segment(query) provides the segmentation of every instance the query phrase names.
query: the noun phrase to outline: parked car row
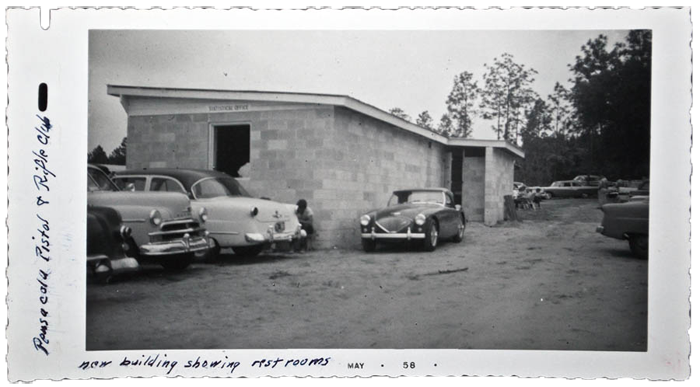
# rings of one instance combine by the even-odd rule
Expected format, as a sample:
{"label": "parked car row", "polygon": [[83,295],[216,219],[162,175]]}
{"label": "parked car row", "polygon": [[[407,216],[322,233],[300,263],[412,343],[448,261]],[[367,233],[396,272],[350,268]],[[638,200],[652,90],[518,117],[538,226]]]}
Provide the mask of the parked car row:
{"label": "parked car row", "polygon": [[222,248],[231,247],[237,255],[252,256],[259,254],[265,247],[278,242],[292,242],[304,236],[292,205],[252,198],[235,179],[221,172],[198,170],[160,169],[118,172],[113,181],[100,167],[88,165],[88,213],[87,252],[88,271],[97,277],[108,278],[115,273],[138,269],[139,263],[155,262],[170,270],[181,270],[187,267],[197,255],[213,259]]}
{"label": "parked car row", "polygon": [[597,196],[598,186],[590,186],[578,180],[565,180],[563,181],[555,181],[548,187],[544,188],[549,197],[566,198],[582,198],[593,197]]}

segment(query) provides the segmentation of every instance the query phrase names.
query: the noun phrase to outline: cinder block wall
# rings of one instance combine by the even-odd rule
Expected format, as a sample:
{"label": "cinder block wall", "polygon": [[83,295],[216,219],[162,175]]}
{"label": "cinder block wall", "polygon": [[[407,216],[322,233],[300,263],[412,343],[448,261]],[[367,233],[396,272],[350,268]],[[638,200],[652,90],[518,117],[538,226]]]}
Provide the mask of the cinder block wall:
{"label": "cinder block wall", "polygon": [[324,154],[321,153],[325,136],[331,130],[333,123],[333,108],[326,106],[304,109],[238,113],[228,113],[233,117],[237,116],[248,120],[251,125],[251,163],[250,178],[241,180],[242,184],[255,196],[259,197],[263,196],[279,202],[294,203],[303,198],[310,202],[311,208],[316,212],[312,199],[316,190],[322,188],[322,183],[313,177],[314,169],[323,163]]}
{"label": "cinder block wall", "polygon": [[485,157],[485,200],[484,223],[488,225],[493,225],[500,221],[504,220],[504,196],[512,193],[512,188],[514,176],[514,157],[510,155],[503,150],[491,147],[487,147]]}
{"label": "cinder block wall", "polygon": [[127,153],[127,168],[132,169],[168,167],[207,168],[208,137],[209,119],[207,114],[184,114],[177,115],[130,116],[128,120],[127,135],[128,142]]}
{"label": "cinder block wall", "polygon": [[316,246],[322,248],[336,247],[355,248],[360,246],[358,219],[361,214],[373,208],[385,206],[392,190],[410,187],[443,186],[446,157],[445,146],[347,109],[328,106],[291,110],[281,110],[151,116],[135,116],[129,118],[128,134],[129,144],[127,159],[127,168],[161,167],[208,168],[209,127],[211,123],[251,124],[250,178],[239,180],[254,197],[264,196],[280,202],[293,203],[304,197],[314,211],[318,235]]}
{"label": "cinder block wall", "polygon": [[462,202],[468,221],[475,221],[480,222],[484,221],[485,199],[485,157],[477,156],[467,156],[463,158],[462,191]]}

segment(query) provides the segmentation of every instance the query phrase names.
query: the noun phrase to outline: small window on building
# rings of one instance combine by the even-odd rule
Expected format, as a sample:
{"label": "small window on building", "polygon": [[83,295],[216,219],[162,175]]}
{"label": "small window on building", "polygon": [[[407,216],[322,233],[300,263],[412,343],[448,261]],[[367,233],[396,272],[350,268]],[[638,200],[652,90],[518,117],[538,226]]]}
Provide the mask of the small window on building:
{"label": "small window on building", "polygon": [[250,125],[221,125],[215,127],[214,140],[215,152],[214,167],[216,170],[224,172],[234,177],[242,177],[240,170],[250,162]]}

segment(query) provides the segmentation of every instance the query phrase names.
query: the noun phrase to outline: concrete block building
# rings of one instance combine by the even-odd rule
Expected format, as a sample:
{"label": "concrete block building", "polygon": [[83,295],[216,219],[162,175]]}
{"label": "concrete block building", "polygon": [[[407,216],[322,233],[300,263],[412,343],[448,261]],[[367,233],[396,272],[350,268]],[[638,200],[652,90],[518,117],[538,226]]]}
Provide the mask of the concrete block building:
{"label": "concrete block building", "polygon": [[373,208],[385,206],[393,190],[411,187],[448,187],[455,193],[457,202],[463,206],[469,220],[493,225],[504,218],[504,196],[512,193],[514,162],[525,155],[522,150],[504,141],[446,138],[348,96],[294,93],[161,88],[108,85],[108,93],[119,98],[128,116],[127,141],[127,168],[166,167],[217,169],[236,177],[252,195],[294,204],[300,198],[306,199],[315,213],[318,246],[352,248],[360,245],[358,218],[361,214]]}

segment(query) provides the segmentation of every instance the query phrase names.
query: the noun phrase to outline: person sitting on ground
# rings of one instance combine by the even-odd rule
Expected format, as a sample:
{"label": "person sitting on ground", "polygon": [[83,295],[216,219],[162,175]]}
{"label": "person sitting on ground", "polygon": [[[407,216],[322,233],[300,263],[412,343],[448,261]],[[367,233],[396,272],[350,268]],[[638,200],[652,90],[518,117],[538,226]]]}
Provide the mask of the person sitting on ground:
{"label": "person sitting on ground", "polygon": [[313,211],[309,208],[306,199],[300,199],[297,204],[296,214],[303,230],[306,232],[306,238],[301,242],[302,246],[296,250],[298,250],[302,247],[308,250],[313,250],[313,244],[312,246],[314,232],[313,221]]}

